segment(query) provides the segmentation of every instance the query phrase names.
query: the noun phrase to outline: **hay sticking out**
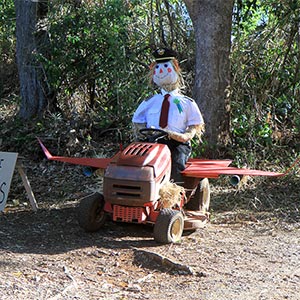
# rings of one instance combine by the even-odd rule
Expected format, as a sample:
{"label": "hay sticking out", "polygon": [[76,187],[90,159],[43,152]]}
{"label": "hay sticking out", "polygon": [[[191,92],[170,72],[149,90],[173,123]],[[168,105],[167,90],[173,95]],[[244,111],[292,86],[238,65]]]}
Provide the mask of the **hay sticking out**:
{"label": "hay sticking out", "polygon": [[180,204],[184,190],[184,188],[172,182],[168,182],[162,186],[159,192],[160,198],[160,202],[161,208],[171,208],[175,206],[176,205],[180,205]]}

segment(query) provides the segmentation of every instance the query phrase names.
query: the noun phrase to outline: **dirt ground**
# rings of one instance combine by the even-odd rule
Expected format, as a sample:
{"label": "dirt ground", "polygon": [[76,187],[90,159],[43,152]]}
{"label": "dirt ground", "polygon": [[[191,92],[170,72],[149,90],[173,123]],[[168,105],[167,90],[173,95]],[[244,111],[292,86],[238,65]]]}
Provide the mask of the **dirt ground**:
{"label": "dirt ground", "polygon": [[186,233],[179,244],[160,245],[153,240],[151,227],[109,222],[97,233],[86,233],[78,226],[77,215],[77,206],[79,198],[101,187],[101,179],[97,177],[84,177],[81,168],[42,160],[38,161],[25,161],[24,166],[39,206],[38,212],[33,212],[26,198],[25,191],[17,172],[14,176],[8,202],[5,212],[0,214],[0,299],[120,299],[149,299],[153,300],[174,299],[220,300],[227,299],[279,299],[300,300],[300,219],[299,215],[300,179],[297,174],[290,178],[281,180],[274,179],[252,180],[240,189],[230,187],[225,179],[211,182],[212,186],[211,221],[205,228]]}

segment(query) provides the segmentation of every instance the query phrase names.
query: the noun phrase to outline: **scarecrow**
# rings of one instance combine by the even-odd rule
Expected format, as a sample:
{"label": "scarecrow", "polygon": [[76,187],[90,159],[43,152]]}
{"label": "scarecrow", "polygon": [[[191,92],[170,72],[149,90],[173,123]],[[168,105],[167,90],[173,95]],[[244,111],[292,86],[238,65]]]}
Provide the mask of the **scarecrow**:
{"label": "scarecrow", "polygon": [[139,130],[143,128],[152,128],[161,129],[167,132],[168,136],[157,142],[168,145],[171,152],[172,160],[172,165],[171,178],[176,182],[182,182],[182,178],[180,172],[184,170],[187,161],[191,153],[191,140],[196,134],[200,139],[204,129],[204,122],[199,108],[194,100],[182,94],[182,90],[184,87],[184,82],[182,76],[180,67],[174,51],[170,49],[163,48],[156,50],[153,54],[155,60],[150,66],[150,71],[149,76],[150,82],[156,85],[161,89],[160,92],[145,100],[139,105],[132,118],[134,132],[137,139],[140,139]]}

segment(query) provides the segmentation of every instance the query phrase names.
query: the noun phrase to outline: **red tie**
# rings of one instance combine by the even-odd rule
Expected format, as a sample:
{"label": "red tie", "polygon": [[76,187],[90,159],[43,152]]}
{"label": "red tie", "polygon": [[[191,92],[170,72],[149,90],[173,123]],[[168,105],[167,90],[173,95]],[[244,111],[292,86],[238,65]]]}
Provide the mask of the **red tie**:
{"label": "red tie", "polygon": [[163,104],[162,102],[161,112],[160,116],[159,125],[161,128],[165,128],[168,124],[168,116],[170,103],[169,100],[170,94],[166,94],[164,97]]}

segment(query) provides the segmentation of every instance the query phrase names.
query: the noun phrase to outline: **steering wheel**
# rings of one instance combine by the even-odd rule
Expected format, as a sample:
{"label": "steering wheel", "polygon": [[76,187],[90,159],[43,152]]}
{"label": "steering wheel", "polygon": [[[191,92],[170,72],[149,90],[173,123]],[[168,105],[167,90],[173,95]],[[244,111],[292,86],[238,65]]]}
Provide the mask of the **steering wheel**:
{"label": "steering wheel", "polygon": [[160,139],[164,138],[164,137],[168,136],[168,133],[165,131],[161,129],[153,128],[143,128],[139,130],[139,133],[143,135],[147,140],[148,142],[152,142],[154,143],[156,142]]}

